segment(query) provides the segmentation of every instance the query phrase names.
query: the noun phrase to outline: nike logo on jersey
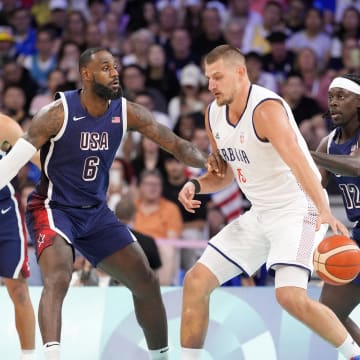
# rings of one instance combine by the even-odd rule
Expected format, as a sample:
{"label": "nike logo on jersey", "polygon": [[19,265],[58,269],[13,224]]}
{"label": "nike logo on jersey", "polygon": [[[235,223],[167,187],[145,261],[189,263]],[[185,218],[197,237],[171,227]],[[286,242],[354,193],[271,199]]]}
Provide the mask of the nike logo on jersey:
{"label": "nike logo on jersey", "polygon": [[78,116],[73,116],[73,121],[77,121],[82,119],[86,117],[87,116],[76,117]]}
{"label": "nike logo on jersey", "polygon": [[220,137],[219,133],[216,133],[215,138],[219,140],[220,138]]}
{"label": "nike logo on jersey", "polygon": [[4,215],[11,210],[11,206],[5,209],[1,209],[1,214]]}

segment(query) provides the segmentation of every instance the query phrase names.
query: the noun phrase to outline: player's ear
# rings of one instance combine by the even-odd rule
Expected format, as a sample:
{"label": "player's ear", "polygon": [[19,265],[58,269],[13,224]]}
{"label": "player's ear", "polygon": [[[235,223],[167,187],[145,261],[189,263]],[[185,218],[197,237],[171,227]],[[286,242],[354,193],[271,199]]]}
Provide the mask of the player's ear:
{"label": "player's ear", "polygon": [[90,73],[88,69],[86,68],[88,67],[83,67],[80,69],[80,73],[82,80],[90,80]]}
{"label": "player's ear", "polygon": [[246,66],[244,65],[239,65],[237,69],[237,73],[241,76],[239,77],[244,77],[247,73]]}

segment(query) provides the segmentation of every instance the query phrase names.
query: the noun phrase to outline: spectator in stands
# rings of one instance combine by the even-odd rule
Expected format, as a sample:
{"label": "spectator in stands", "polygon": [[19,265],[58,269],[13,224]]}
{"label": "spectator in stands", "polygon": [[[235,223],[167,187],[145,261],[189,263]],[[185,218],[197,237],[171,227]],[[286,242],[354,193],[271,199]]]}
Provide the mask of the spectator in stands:
{"label": "spectator in stands", "polygon": [[176,73],[178,79],[180,79],[180,75],[183,68],[187,65],[192,63],[200,66],[200,57],[197,52],[197,49],[192,47],[192,39],[188,29],[184,28],[178,28],[173,31],[170,40],[170,44],[168,57],[169,57],[168,63],[171,70]]}
{"label": "spectator in stands", "polygon": [[189,112],[180,115],[178,120],[174,128],[174,132],[181,137],[189,141],[192,141],[195,129],[197,124],[199,120],[202,116],[200,112]]}
{"label": "spectator in stands", "polygon": [[154,102],[154,109],[162,112],[166,112],[167,108],[167,102],[165,98],[158,89],[150,87],[146,87],[146,76],[145,72],[139,65],[135,64],[131,64],[123,67],[121,74],[124,95],[130,100],[134,100],[137,93],[144,91],[150,92]]}
{"label": "spectator in stands", "polygon": [[148,65],[146,71],[146,86],[151,88],[155,88],[159,90],[165,98],[166,98],[167,102],[172,98],[178,94],[180,88],[179,83],[174,71],[169,68],[166,53],[164,49],[160,44],[154,44],[149,47],[148,56]]}
{"label": "spectator in stands", "polygon": [[50,72],[48,79],[46,91],[42,94],[36,95],[32,100],[30,105],[29,114],[30,116],[34,116],[42,107],[50,103],[54,98],[56,91],[62,86],[66,84],[66,79],[65,74],[61,70],[57,68]]}
{"label": "spectator in stands", "polygon": [[88,22],[86,27],[85,38],[86,48],[99,47],[101,47],[102,38],[102,34],[101,32],[98,24],[92,22]]}
{"label": "spectator in stands", "polygon": [[14,60],[16,56],[16,52],[15,41],[12,30],[10,26],[0,26],[0,69],[2,68],[5,62],[9,60],[9,59]]}
{"label": "spectator in stands", "polygon": [[360,13],[360,4],[358,1],[350,0],[335,0],[336,4],[335,9],[335,20],[338,24],[340,22],[346,9],[351,6],[355,7]]}
{"label": "spectator in stands", "polygon": [[0,19],[0,25],[10,25],[9,19],[12,12],[14,10],[18,7],[18,5],[17,1],[11,0],[3,0],[2,2],[1,0]]}
{"label": "spectator in stands", "polygon": [[331,58],[340,58],[342,51],[341,52],[343,42],[349,38],[360,39],[360,11],[353,6],[348,6],[350,7],[346,8],[341,19],[340,23],[337,24],[334,35],[332,39],[331,50]]}
{"label": "spectator in stands", "polygon": [[124,40],[122,32],[119,18],[117,14],[110,12],[108,12],[105,17],[105,26],[104,33],[102,37],[102,46],[110,50],[114,54],[119,55],[123,55],[123,44]]}
{"label": "spectator in stands", "polygon": [[176,8],[172,4],[168,3],[164,6],[160,6],[162,7],[158,9],[159,15],[159,26],[158,31],[156,35],[156,42],[163,46],[168,54],[168,50],[169,52],[170,39],[173,32],[178,26],[180,21],[178,15]]}
{"label": "spectator in stands", "polygon": [[55,35],[52,29],[48,27],[44,27],[37,30],[36,43],[36,53],[32,55],[25,56],[20,59],[20,63],[29,71],[31,76],[38,86],[41,91],[45,91],[47,84],[47,79],[50,72],[57,67],[57,59],[54,53],[54,47]]}
{"label": "spectator in stands", "polygon": [[[189,179],[186,175],[186,165],[180,162],[170,154],[166,154],[164,162],[166,173],[163,185],[163,196],[177,205],[181,213],[183,224],[183,230],[181,236],[182,239],[191,241],[192,240],[202,240],[206,239],[205,234],[206,220],[207,214],[206,209],[206,205],[210,200],[210,195],[197,195],[194,197],[202,202],[202,206],[193,214],[187,212],[178,200],[178,195],[182,187]],[[201,254],[203,249],[182,249],[180,253],[180,268],[187,271],[195,262]]]}
{"label": "spectator in stands", "polygon": [[168,112],[170,117],[172,121],[176,123],[181,115],[194,112],[200,112],[204,111],[205,106],[199,97],[201,87],[205,84],[205,79],[200,68],[194,64],[189,64],[182,69],[180,76],[180,91],[179,95],[171,99],[168,106]]}
{"label": "spectator in stands", "polygon": [[130,49],[130,53],[124,56],[121,63],[125,66],[132,64],[136,64],[145,70],[148,65],[148,55],[149,47],[153,44],[155,40],[154,35],[149,29],[142,28],[130,34],[129,39]]}
{"label": "spectator in stands", "polygon": [[36,51],[36,45],[35,47],[36,39],[36,31],[32,24],[32,18],[31,14],[30,9],[23,7],[17,7],[10,13],[10,17],[9,21],[14,30],[14,34],[15,46],[17,55],[33,55]]}
{"label": "spectator in stands", "polygon": [[309,47],[313,49],[317,56],[317,60],[321,67],[325,68],[329,60],[330,55],[331,43],[331,39],[329,35],[324,31],[324,21],[322,12],[316,8],[311,8],[307,10],[305,20],[305,28],[291,35],[287,41],[287,47],[295,53],[301,49],[305,47]]}
{"label": "spectator in stands", "polygon": [[206,7],[201,14],[201,23],[200,34],[194,34],[193,49],[198,53],[201,58],[216,46],[224,44],[226,41],[223,35],[222,30],[222,26],[220,14],[217,8],[213,7]]}
{"label": "spectator in stands", "polygon": [[360,49],[359,40],[356,38],[349,38],[345,39],[342,45],[342,52],[340,60],[336,58],[332,59],[329,65],[330,68],[336,70],[340,75],[348,73],[355,73],[360,71]]}
{"label": "spectator in stands", "polygon": [[264,71],[263,66],[263,59],[261,55],[254,51],[250,51],[245,57],[247,70],[251,83],[259,85],[265,87],[275,92],[278,90],[278,85],[275,77],[272,73]]}
{"label": "spectator in stands", "polygon": [[22,87],[14,85],[9,85],[4,89],[3,98],[3,112],[7,115],[14,119],[21,127],[25,132],[30,124],[31,118],[27,111],[26,106],[26,98],[25,91]]}
{"label": "spectator in stands", "polygon": [[286,31],[284,24],[282,20],[282,8],[280,3],[276,1],[268,1],[265,6],[263,13],[262,22],[256,25],[255,25],[252,39],[251,43],[251,47],[252,51],[255,51],[262,55],[266,54],[270,52],[270,44],[267,39],[271,32],[276,31]]}
{"label": "spectator in stands", "polygon": [[139,3],[126,1],[126,6],[125,10],[124,10],[128,17],[127,32],[131,33],[141,28],[146,28],[150,30],[155,34],[158,32],[159,24],[158,13],[155,2],[150,0],[145,0]]}
{"label": "spectator in stands", "polygon": [[66,28],[67,20],[67,12],[69,8],[69,5],[67,0],[49,0],[48,8],[50,11],[50,16],[49,23],[47,24],[51,24],[56,33],[56,38],[63,36],[64,30]]}
{"label": "spectator in stands", "polygon": [[134,171],[135,176],[139,180],[140,175],[143,170],[158,170],[163,177],[166,174],[164,166],[164,153],[160,149],[158,145],[146,137],[142,137],[140,141],[140,146],[135,158],[131,161],[131,165]]}
{"label": "spectator in stands", "polygon": [[77,43],[79,47],[83,50],[85,47],[85,38],[87,22],[82,12],[78,10],[72,10],[68,13],[67,18],[66,27],[64,31],[63,38],[63,42],[67,41],[71,41]]}
{"label": "spectator in stands", "polygon": [[311,48],[305,47],[300,50],[297,54],[294,63],[294,70],[300,74],[304,84],[305,89],[305,93],[310,97],[314,98],[318,103],[318,104],[324,113],[328,107],[327,90],[330,83],[335,75],[333,71],[329,71],[326,69],[321,70],[321,68],[318,64],[316,53]]}
{"label": "spectator in stands", "polygon": [[[162,197],[162,184],[163,178],[161,174],[158,170],[145,170],[140,174],[139,189],[139,197],[135,200],[136,210],[134,224],[133,228],[138,231],[151,236],[157,239],[180,239],[183,228],[183,224],[181,214],[176,204]],[[160,244],[159,247],[161,257],[162,265],[158,272],[160,285],[170,285],[174,284],[178,268],[178,261],[176,257],[177,251],[172,245]]]}
{"label": "spectator in stands", "polygon": [[282,31],[275,31],[270,33],[267,39],[270,45],[270,52],[263,57],[263,62],[264,70],[273,74],[277,82],[278,86],[282,83],[288,74],[293,71],[294,61],[294,54],[286,48],[286,40],[288,36]]}
{"label": "spectator in stands", "polygon": [[150,111],[158,122],[166,126],[171,129],[173,129],[175,125],[171,120],[167,114],[159,111],[155,110],[154,103],[152,97],[150,93],[146,91],[142,91],[137,93],[134,100],[137,103],[142,105]]}
{"label": "spectator in stands", "polygon": [[252,38],[253,40],[254,29],[256,25],[261,23],[262,19],[261,15],[255,11],[251,10],[250,6],[251,0],[229,0],[228,4],[228,8],[227,19],[233,19],[233,18],[241,20],[245,22],[245,29],[242,42],[242,52],[247,53],[252,50],[251,46]]}
{"label": "spectator in stands", "polygon": [[107,3],[102,0],[88,0],[89,20],[88,18],[89,23],[91,23],[96,24],[99,30],[100,34],[103,34],[105,31],[105,17],[107,9],[106,4]]}
{"label": "spectator in stands", "polygon": [[288,0],[286,8],[283,13],[283,17],[285,22],[285,26],[293,33],[303,30],[305,25],[305,16],[307,8],[306,2],[299,0]]}
{"label": "spectator in stands", "polygon": [[31,102],[33,98],[38,92],[38,86],[36,82],[32,78],[28,70],[14,60],[10,59],[4,63],[2,71],[2,78],[4,82],[5,87],[12,85],[21,87],[25,90],[26,102],[26,111],[28,111]]}
{"label": "spectator in stands", "polygon": [[224,36],[227,44],[231,45],[241,50],[243,49],[243,39],[246,27],[246,22],[244,19],[238,18],[231,18],[225,23],[224,30]]}
{"label": "spectator in stands", "polygon": [[159,270],[162,264],[159,251],[156,243],[154,238],[150,236],[144,234],[133,229],[133,225],[136,209],[134,202],[131,196],[125,196],[116,204],[115,209],[115,213],[119,220],[123,223],[129,226],[130,230],[135,236],[143,250],[149,262],[150,267],[156,272]]}
{"label": "spectator in stands", "polygon": [[121,158],[117,157],[114,160],[110,169],[109,182],[108,190],[107,195],[107,203],[110,209],[114,211],[116,205],[124,196],[137,195],[137,189],[135,183],[135,178],[133,175],[133,171],[132,166],[128,162]]}
{"label": "spectator in stands", "polygon": [[189,31],[190,34],[195,34],[199,33],[199,31],[201,24],[201,13],[203,9],[202,1],[198,0],[192,0],[181,3],[184,5],[182,8],[181,26],[185,28]]}
{"label": "spectator in stands", "polygon": [[58,55],[58,68],[65,74],[66,82],[73,83],[75,87],[80,86],[80,77],[77,65],[80,57],[81,51],[80,46],[75,42],[70,40],[62,42]]}
{"label": "spectator in stands", "polygon": [[284,83],[281,90],[282,95],[289,105],[300,130],[304,137],[310,149],[315,150],[319,144],[320,140],[328,133],[328,127],[322,115],[323,113],[319,105],[316,100],[305,95],[305,89],[303,81],[301,77],[298,73],[290,73]]}

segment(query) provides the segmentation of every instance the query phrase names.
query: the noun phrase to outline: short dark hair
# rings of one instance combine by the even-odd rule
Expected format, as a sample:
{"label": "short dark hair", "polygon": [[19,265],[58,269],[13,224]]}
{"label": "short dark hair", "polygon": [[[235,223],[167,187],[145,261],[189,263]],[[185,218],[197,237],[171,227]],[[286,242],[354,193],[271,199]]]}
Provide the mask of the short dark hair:
{"label": "short dark hair", "polygon": [[93,48],[89,48],[82,52],[79,59],[79,70],[87,65],[92,59],[92,55],[97,53],[101,51],[105,51],[109,52],[109,50],[107,48],[103,47],[95,47]]}

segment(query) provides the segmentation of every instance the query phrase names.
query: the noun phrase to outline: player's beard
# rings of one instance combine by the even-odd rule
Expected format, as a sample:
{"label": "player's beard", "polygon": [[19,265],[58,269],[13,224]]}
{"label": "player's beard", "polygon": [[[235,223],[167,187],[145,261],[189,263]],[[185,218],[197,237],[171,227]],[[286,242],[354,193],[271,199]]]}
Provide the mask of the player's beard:
{"label": "player's beard", "polygon": [[105,100],[112,100],[117,99],[121,97],[123,92],[121,87],[120,85],[117,91],[112,90],[112,89],[97,82],[94,77],[92,84],[92,91],[99,97]]}

